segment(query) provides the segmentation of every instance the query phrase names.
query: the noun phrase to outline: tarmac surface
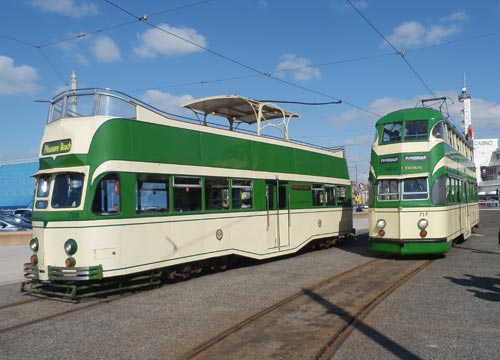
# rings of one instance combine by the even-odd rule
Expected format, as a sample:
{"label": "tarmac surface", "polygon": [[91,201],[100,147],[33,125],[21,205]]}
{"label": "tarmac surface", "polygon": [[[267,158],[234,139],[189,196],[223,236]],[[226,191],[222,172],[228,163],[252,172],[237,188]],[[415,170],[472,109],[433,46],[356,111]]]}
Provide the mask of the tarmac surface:
{"label": "tarmac surface", "polygon": [[[0,359],[22,359],[27,358],[48,359],[60,358],[85,359],[177,359],[195,346],[264,308],[321,280],[365,262],[377,256],[367,250],[366,230],[353,241],[341,243],[330,249],[305,253],[301,255],[204,276],[128,296],[84,312],[4,333],[0,337]],[[392,293],[364,318],[333,356],[334,359],[495,359],[500,353],[500,250],[497,237],[500,220],[500,210],[480,210],[481,226],[471,238],[454,248],[445,256],[435,261]],[[28,246],[0,246],[0,265],[6,259],[19,257],[13,265],[22,278],[22,264],[31,255]],[[0,305],[23,299],[17,284],[0,285]],[[51,303],[32,303],[35,308],[22,311],[41,311]],[[364,219],[355,218],[355,227],[361,230]]]}

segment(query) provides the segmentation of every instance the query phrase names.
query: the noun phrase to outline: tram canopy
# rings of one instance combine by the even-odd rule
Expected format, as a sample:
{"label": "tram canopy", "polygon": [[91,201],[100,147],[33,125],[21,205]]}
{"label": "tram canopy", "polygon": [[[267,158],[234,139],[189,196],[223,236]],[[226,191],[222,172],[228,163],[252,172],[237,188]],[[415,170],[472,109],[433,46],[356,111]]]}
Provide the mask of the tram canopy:
{"label": "tram canopy", "polygon": [[[241,123],[252,124],[256,123],[258,127],[257,132],[261,136],[261,130],[267,126],[271,126],[280,129],[284,135],[286,140],[288,140],[288,124],[291,118],[299,117],[299,115],[285,110],[273,103],[267,102],[263,102],[236,95],[225,95],[203,98],[192,101],[183,105],[183,107],[190,109],[197,114],[203,114],[203,123],[207,126],[206,117],[209,115],[225,117],[229,122],[229,126],[231,130]],[[282,119],[281,123],[277,124],[267,122],[274,119]],[[266,122],[263,126],[262,122]]]}

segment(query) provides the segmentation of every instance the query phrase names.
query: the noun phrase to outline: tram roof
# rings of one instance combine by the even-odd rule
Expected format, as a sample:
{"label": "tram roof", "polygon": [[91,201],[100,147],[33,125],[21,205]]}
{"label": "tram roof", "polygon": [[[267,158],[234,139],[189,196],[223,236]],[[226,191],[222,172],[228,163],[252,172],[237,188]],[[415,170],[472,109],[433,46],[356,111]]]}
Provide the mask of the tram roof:
{"label": "tram roof", "polygon": [[295,117],[299,117],[299,115],[283,109],[273,103],[267,102],[263,102],[237,95],[223,95],[198,99],[184,104],[183,107],[188,108],[196,112],[204,114],[204,116],[211,115],[224,117],[231,121],[242,122],[249,124],[253,124],[261,121],[282,118],[289,119]]}

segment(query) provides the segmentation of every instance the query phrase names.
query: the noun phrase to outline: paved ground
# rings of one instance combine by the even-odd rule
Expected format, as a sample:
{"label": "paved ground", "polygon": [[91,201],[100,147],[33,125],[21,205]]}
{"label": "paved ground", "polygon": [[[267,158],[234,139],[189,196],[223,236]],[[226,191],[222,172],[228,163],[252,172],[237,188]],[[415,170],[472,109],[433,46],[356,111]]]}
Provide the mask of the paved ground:
{"label": "paved ground", "polygon": [[498,359],[500,352],[500,250],[497,237],[500,220],[500,210],[486,210],[481,212],[481,227],[470,239],[454,248],[443,258],[436,261],[392,294],[363,320],[362,324],[348,338],[332,359]]}
{"label": "paved ground", "polygon": [[[114,359],[176,359],[191,348],[267,306],[323,279],[365,262],[374,256],[367,250],[366,233],[354,241],[350,241],[328,250],[311,252],[296,256],[201,277],[125,297],[95,309],[5,333],[0,336],[0,359],[23,359],[33,357],[40,359],[66,358],[81,359],[99,358]],[[481,210],[481,227],[477,234],[422,271],[393,293],[367,316],[334,356],[334,359],[495,359],[500,353],[500,249],[497,244],[500,210]],[[17,283],[0,286],[0,305],[22,298]],[[0,247],[1,261],[12,258],[15,254],[5,252],[15,248],[22,252],[12,266],[18,270],[30,253],[27,246],[15,247]],[[46,303],[33,303],[33,309],[24,311],[42,311]]]}

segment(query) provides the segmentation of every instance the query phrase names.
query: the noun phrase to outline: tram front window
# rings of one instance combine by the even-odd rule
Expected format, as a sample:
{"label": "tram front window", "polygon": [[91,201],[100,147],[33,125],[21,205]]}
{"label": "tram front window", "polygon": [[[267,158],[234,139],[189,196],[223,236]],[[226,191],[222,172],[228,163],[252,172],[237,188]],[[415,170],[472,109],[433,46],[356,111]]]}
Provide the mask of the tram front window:
{"label": "tram front window", "polygon": [[409,200],[428,199],[428,180],[425,176],[420,178],[415,178],[407,179],[403,180],[403,200]]}
{"label": "tram front window", "polygon": [[83,179],[84,175],[79,173],[66,173],[64,174],[58,174],[55,178],[54,183],[54,187],[52,196],[51,205],[54,208],[72,208],[79,207],[81,200],[83,183]]}
{"label": "tram front window", "polygon": [[401,140],[401,136],[402,122],[396,122],[392,123],[384,124],[383,129],[382,139],[382,143],[395,142],[400,142]]}
{"label": "tram front window", "polygon": [[428,136],[428,124],[427,120],[420,120],[416,121],[407,121],[405,125],[404,139],[405,141],[412,140],[427,140]]}
{"label": "tram front window", "polygon": [[399,181],[397,180],[381,180],[379,181],[378,192],[378,200],[383,201],[392,201],[399,200]]}

